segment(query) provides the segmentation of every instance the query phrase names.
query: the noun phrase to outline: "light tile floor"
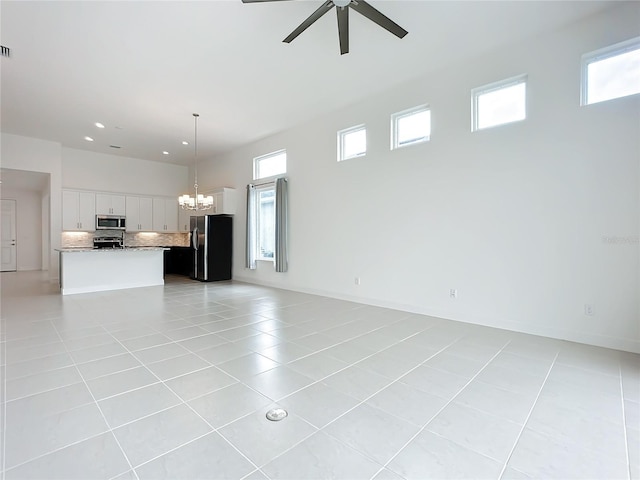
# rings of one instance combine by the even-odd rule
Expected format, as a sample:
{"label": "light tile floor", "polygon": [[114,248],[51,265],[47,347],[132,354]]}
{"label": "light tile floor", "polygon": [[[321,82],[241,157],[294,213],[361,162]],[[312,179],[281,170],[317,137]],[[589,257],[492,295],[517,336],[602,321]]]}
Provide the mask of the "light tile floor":
{"label": "light tile floor", "polygon": [[[425,479],[429,478],[518,479],[640,479],[640,356],[622,352],[444,320],[321,297],[239,283],[202,284],[180,277],[168,277],[166,286],[62,297],[40,272],[2,274],[1,338],[2,478],[83,479],[242,479]],[[288,409],[289,417],[277,423],[266,420],[265,412],[276,405]]]}

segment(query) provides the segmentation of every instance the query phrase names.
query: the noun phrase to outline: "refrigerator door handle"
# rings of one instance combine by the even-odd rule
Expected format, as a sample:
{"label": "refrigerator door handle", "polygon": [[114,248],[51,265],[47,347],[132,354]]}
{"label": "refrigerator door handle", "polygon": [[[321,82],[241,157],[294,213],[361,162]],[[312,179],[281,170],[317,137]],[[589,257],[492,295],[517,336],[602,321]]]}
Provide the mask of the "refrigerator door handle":
{"label": "refrigerator door handle", "polygon": [[197,251],[199,246],[198,233],[198,229],[199,228],[195,227],[192,233],[192,245],[195,251],[196,250]]}

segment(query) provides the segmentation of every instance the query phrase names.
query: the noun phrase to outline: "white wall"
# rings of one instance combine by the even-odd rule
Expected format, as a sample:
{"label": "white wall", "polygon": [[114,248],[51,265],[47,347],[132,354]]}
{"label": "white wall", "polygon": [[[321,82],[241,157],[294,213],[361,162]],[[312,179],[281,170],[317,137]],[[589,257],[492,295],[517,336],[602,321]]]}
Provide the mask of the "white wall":
{"label": "white wall", "polygon": [[41,194],[38,192],[20,189],[14,189],[3,187],[2,192],[2,198],[16,200],[17,268],[18,271],[32,270],[38,270],[42,269],[42,246],[43,242],[42,233],[42,201]]}
{"label": "white wall", "polygon": [[63,176],[62,183],[64,188],[81,189],[120,193],[163,196],[177,196],[184,193],[188,190],[188,180],[189,168],[185,166],[155,162],[133,158],[103,154],[62,147],[62,166]]}
{"label": "white wall", "polygon": [[54,250],[60,247],[61,217],[61,180],[62,176],[61,147],[59,143],[43,140],[2,133],[0,139],[1,167],[19,170],[46,173],[50,174],[50,200],[49,209],[50,213],[49,230],[50,234],[49,257],[48,267],[51,280],[56,281],[58,277],[58,255]]}
{"label": "white wall", "polygon": [[[201,165],[201,184],[239,188],[239,207],[235,218],[234,275],[237,279],[393,307],[469,322],[639,352],[639,242],[611,243],[605,238],[639,235],[640,95],[585,107],[579,107],[580,55],[640,34],[637,5],[622,4],[601,15],[559,31],[496,51],[491,55],[432,74],[302,126],[258,142]],[[243,192],[252,175],[252,157],[287,148],[290,192],[290,271],[277,275],[270,263],[261,263],[255,272],[244,269],[245,201]],[[474,133],[470,133],[470,89],[522,73],[528,74],[528,117],[526,121]],[[396,151],[389,150],[389,115],[424,102],[432,105],[432,141]],[[336,131],[365,122],[368,129],[368,153],[366,158],[336,163]],[[593,305],[594,316],[583,314],[586,303]],[[449,289],[458,289],[458,299],[449,298]]]}

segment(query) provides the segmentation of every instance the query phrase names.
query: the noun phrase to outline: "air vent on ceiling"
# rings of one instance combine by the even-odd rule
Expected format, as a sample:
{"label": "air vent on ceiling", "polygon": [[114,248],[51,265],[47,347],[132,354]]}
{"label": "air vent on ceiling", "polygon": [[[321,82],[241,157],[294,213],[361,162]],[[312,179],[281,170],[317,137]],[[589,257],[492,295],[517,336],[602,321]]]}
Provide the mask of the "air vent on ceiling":
{"label": "air vent on ceiling", "polygon": [[119,149],[123,147],[116,145],[110,145],[110,148]]}
{"label": "air vent on ceiling", "polygon": [[6,57],[10,57],[10,48],[2,45],[1,47],[0,45],[0,55]]}

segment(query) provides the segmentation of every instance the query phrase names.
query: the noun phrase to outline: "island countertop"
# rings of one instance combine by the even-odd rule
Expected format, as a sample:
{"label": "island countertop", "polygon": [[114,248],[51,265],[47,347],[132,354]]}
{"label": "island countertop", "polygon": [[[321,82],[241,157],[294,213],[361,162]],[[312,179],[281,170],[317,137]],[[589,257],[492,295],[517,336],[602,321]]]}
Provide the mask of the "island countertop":
{"label": "island countertop", "polygon": [[103,252],[105,253],[109,252],[114,253],[112,252],[134,251],[138,250],[151,251],[157,250],[161,251],[170,250],[170,247],[143,246],[131,246],[133,247],[113,248],[102,248],[80,247],[71,247],[56,249],[56,251],[61,252]]}
{"label": "island countertop", "polygon": [[100,249],[86,248],[68,248],[58,249],[60,260],[60,287],[63,295],[123,289],[140,287],[164,285],[164,251],[169,249],[165,247],[127,247],[125,248],[104,248]]}

